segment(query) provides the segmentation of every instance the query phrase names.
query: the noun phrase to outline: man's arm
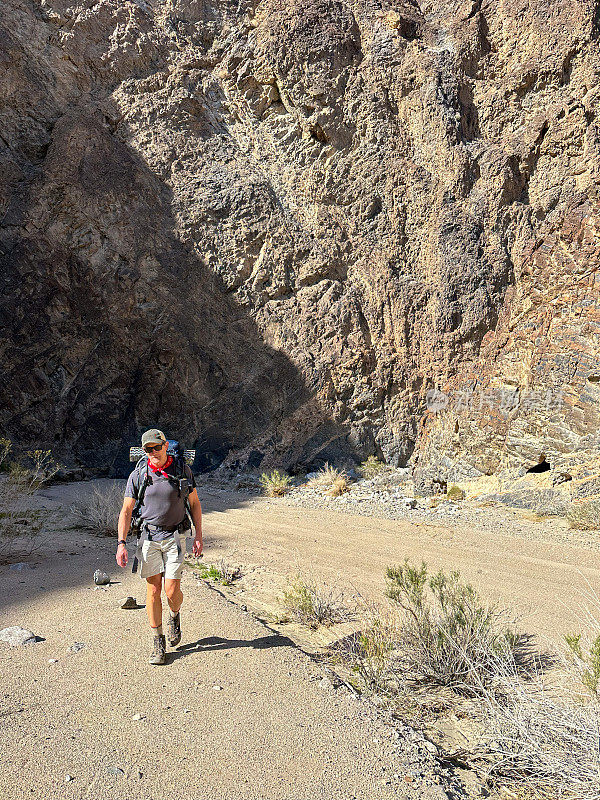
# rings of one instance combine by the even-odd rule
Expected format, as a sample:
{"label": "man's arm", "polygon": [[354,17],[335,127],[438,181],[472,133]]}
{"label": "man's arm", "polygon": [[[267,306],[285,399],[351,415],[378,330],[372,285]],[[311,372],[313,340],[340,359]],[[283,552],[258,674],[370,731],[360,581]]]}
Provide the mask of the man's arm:
{"label": "man's arm", "polygon": [[195,537],[193,545],[193,554],[199,557],[202,553],[203,548],[202,531],[202,513],[200,501],[197,494],[197,490],[195,488],[189,493],[188,497],[192,519],[195,530]]}
{"label": "man's arm", "polygon": [[[122,541],[126,540],[131,525],[132,513],[135,506],[135,498],[125,497],[123,505],[119,516],[118,525],[118,540]],[[124,544],[119,544],[117,549],[116,560],[120,567],[124,567],[127,565],[128,557],[126,548]]]}

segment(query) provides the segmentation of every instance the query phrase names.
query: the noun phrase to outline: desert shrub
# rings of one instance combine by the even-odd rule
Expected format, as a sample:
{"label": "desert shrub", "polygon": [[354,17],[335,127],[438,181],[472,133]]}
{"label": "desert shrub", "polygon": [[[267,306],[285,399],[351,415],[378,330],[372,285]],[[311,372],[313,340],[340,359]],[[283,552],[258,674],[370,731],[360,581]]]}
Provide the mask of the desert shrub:
{"label": "desert shrub", "polygon": [[78,525],[100,536],[114,536],[117,529],[118,518],[123,502],[123,487],[116,483],[104,488],[94,487],[93,492],[81,501],[70,508],[70,513]]}
{"label": "desert shrub", "polygon": [[465,499],[465,492],[457,486],[454,485],[449,488],[446,494],[446,499],[455,502]]}
{"label": "desert shrub", "polygon": [[365,479],[371,479],[387,469],[387,465],[375,456],[371,454],[365,461],[361,463],[357,469],[358,474]]}
{"label": "desert shrub", "polygon": [[231,585],[234,581],[239,579],[242,575],[241,570],[238,566],[233,565],[221,558],[217,563],[217,569],[219,573],[219,577],[218,579],[222,585]]}
{"label": "desert shrub", "polygon": [[430,682],[470,694],[476,693],[493,681],[498,664],[514,663],[514,649],[518,640],[503,623],[502,615],[496,607],[484,605],[470,584],[462,583],[458,572],[447,575],[441,571],[430,577],[425,563],[418,567],[411,565],[407,560],[404,565],[389,567],[386,572],[387,583],[386,594],[403,611],[399,642],[405,667],[416,680]]}
{"label": "desert shrub", "polygon": [[54,476],[61,467],[52,457],[50,451],[36,450],[27,452],[17,461],[9,462],[8,458],[13,446],[9,439],[0,438],[0,465],[3,473],[0,477],[0,560],[7,562],[17,555],[24,556],[30,554],[35,549],[36,539],[48,519],[48,512],[43,509],[36,508],[33,497],[38,489]]}
{"label": "desert shrub", "polygon": [[361,630],[343,639],[332,648],[331,655],[334,661],[339,661],[355,674],[357,681],[356,688],[388,695],[393,674],[391,670],[391,658],[397,643],[398,631],[394,621],[373,605],[362,612],[364,624]]}
{"label": "desert shrub", "polygon": [[584,501],[573,502],[567,515],[571,528],[582,530],[595,530],[600,529],[600,501],[596,500],[582,500]]}
{"label": "desert shrub", "polygon": [[39,450],[28,451],[18,460],[9,464],[9,474],[14,486],[18,485],[23,492],[31,494],[45,484],[61,469],[62,465],[53,458],[50,450]]}
{"label": "desert shrub", "polygon": [[574,800],[598,800],[600,796],[600,753],[598,747],[598,731],[600,727],[600,716],[597,706],[583,705],[567,697],[558,697],[556,691],[547,688],[540,679],[524,682],[513,669],[498,665],[496,679],[499,690],[488,694],[478,710],[484,734],[475,751],[465,754],[467,760],[480,769],[491,784],[509,785],[523,797],[540,798],[559,798]]}
{"label": "desert shrub", "polygon": [[353,617],[353,612],[345,605],[343,593],[335,591],[327,587],[317,585],[316,581],[305,577],[301,573],[297,573],[289,582],[283,594],[283,604],[295,621],[314,628],[321,624],[326,626],[347,621]]}
{"label": "desert shrub", "polygon": [[285,473],[279,472],[279,470],[274,470],[270,473],[263,473],[260,479],[260,484],[264,492],[271,497],[283,496],[290,490],[292,482],[291,477]]}
{"label": "desert shrub", "polygon": [[349,483],[347,478],[345,475],[341,475],[335,479],[333,483],[330,487],[326,492],[327,495],[331,497],[338,497],[344,494],[349,491]]}
{"label": "desert shrub", "polygon": [[591,639],[587,643],[582,640],[582,633],[565,635],[565,640],[567,644],[577,673],[583,685],[589,692],[596,701],[600,701],[600,634]]}
{"label": "desert shrub", "polygon": [[10,477],[0,476],[0,563],[11,561],[15,555],[25,556],[30,554],[34,551],[37,537],[42,530],[48,518],[48,512],[43,509],[33,508],[31,503],[32,493],[13,481]]}
{"label": "desert shrub", "polygon": [[322,469],[308,481],[309,488],[323,491],[329,493],[336,485],[345,486],[338,494],[340,494],[347,490],[348,482],[348,477],[345,471],[336,468],[326,463]]}

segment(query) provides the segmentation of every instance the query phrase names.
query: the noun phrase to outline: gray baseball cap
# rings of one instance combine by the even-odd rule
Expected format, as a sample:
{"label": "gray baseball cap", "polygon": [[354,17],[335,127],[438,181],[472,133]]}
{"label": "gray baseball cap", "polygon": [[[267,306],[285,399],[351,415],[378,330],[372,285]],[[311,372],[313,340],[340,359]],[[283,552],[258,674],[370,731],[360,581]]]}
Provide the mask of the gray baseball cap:
{"label": "gray baseball cap", "polygon": [[165,434],[161,431],[157,429],[151,429],[143,433],[141,441],[142,448],[149,444],[159,444],[167,441]]}

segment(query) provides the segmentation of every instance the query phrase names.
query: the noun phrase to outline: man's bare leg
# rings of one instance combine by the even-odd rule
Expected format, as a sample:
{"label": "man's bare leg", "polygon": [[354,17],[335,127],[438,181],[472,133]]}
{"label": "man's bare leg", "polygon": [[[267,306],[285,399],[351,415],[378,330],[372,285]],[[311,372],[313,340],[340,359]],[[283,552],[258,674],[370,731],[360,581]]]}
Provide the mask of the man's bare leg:
{"label": "man's bare leg", "polygon": [[162,604],[161,600],[162,580],[162,573],[147,578],[146,610],[150,625],[154,630],[162,626]]}
{"label": "man's bare leg", "polygon": [[165,588],[165,592],[171,612],[175,615],[179,612],[183,601],[183,595],[180,587],[181,579],[165,579],[164,584]]}

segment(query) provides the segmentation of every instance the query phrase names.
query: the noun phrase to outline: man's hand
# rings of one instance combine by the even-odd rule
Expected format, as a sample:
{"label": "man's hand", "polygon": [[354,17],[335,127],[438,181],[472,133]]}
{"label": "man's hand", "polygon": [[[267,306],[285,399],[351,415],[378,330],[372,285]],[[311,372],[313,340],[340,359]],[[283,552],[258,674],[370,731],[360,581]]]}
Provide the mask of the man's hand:
{"label": "man's hand", "polygon": [[198,557],[202,557],[203,545],[202,538],[195,537],[193,544],[193,549],[192,551],[194,556]]}
{"label": "man's hand", "polygon": [[125,545],[121,544],[118,547],[116,555],[116,561],[119,566],[123,568],[127,565],[128,561],[128,555],[127,550]]}

